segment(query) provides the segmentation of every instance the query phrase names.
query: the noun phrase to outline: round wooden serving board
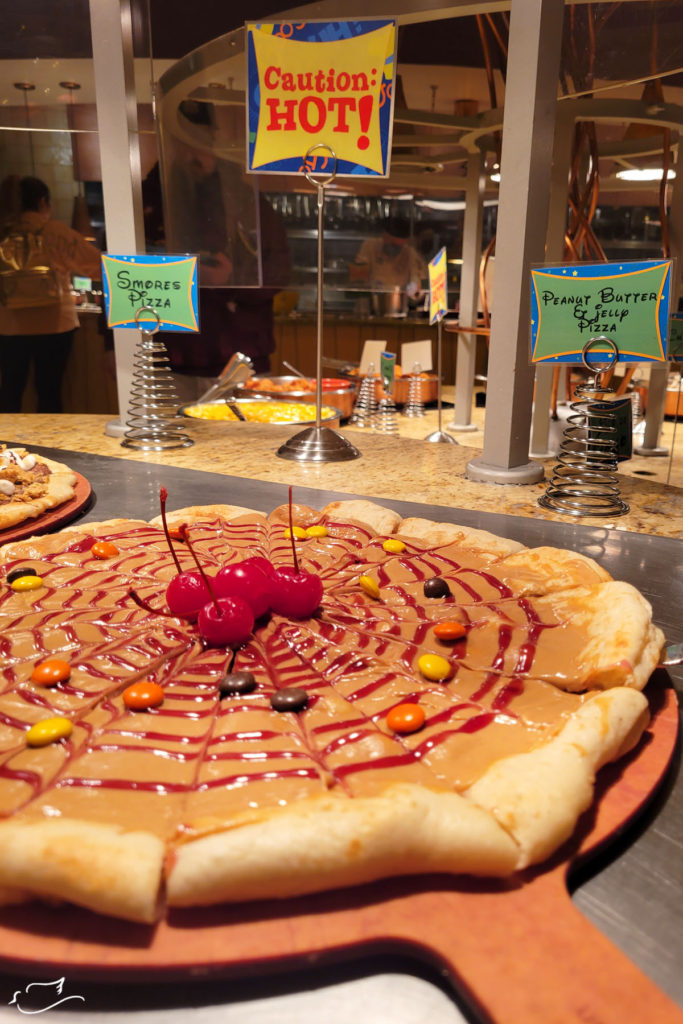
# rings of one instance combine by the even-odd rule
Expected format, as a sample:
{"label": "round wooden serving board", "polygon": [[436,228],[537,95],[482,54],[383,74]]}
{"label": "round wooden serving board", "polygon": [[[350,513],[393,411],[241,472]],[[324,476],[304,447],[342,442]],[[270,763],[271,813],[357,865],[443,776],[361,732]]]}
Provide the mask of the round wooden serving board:
{"label": "round wooden serving board", "polygon": [[79,909],[33,905],[3,908],[0,912],[0,948],[5,966],[32,976],[68,972],[68,977],[101,981],[256,974],[290,966],[342,959],[359,950],[412,952],[446,970],[458,991],[486,1018],[498,1024],[620,1024],[651,1019],[659,1024],[683,1024],[683,1012],[573,906],[566,887],[569,867],[619,834],[646,804],[663,779],[675,748],[678,729],[678,709],[674,691],[655,675],[648,688],[653,714],[652,723],[635,752],[600,771],[594,804],[582,818],[575,836],[545,865],[500,882],[441,876],[393,879],[353,889],[282,902],[274,901],[172,912],[154,928],[101,917]]}
{"label": "round wooden serving board", "polygon": [[91,485],[85,477],[78,473],[74,472],[76,479],[74,495],[71,499],[33,519],[26,520],[16,527],[0,531],[0,546],[31,536],[47,533],[65,525],[74,519],[80,512],[86,508],[91,498]]}

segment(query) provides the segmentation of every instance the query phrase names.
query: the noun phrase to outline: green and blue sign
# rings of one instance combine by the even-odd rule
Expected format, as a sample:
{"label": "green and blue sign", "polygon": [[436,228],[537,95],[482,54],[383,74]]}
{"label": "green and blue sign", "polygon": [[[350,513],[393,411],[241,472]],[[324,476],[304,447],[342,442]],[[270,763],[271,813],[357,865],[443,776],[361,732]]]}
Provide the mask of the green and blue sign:
{"label": "green and blue sign", "polygon": [[199,331],[197,272],[197,257],[185,255],[115,255],[107,254],[102,256],[103,274],[103,288],[108,327],[143,329],[148,326],[166,331],[195,332]]}
{"label": "green and blue sign", "polygon": [[[672,260],[654,260],[623,263],[573,264],[531,269],[531,357],[533,363],[581,363],[583,348],[591,338],[607,337],[617,346],[619,362],[664,362],[667,357]],[[590,350],[594,358],[601,350],[598,344]]]}

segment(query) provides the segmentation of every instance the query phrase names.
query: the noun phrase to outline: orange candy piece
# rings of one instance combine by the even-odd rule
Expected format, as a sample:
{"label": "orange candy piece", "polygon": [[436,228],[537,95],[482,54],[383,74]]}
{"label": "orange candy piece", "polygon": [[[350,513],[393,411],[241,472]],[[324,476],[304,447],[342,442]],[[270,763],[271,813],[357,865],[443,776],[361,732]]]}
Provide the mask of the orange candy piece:
{"label": "orange candy piece", "polygon": [[55,658],[47,660],[36,665],[31,674],[31,680],[34,682],[44,686],[52,686],[68,679],[71,674],[71,666],[66,662],[60,659]]}
{"label": "orange candy piece", "polygon": [[181,526],[174,526],[169,528],[168,532],[170,537],[175,540],[182,541],[183,539]]}
{"label": "orange candy piece", "polygon": [[119,554],[119,549],[112,543],[108,541],[98,541],[92,545],[91,552],[95,558],[103,560],[114,557]]}
{"label": "orange candy piece", "polygon": [[455,621],[444,621],[434,625],[434,633],[437,638],[445,642],[454,641],[461,639],[466,636],[467,629],[461,622]]}
{"label": "orange candy piece", "polygon": [[413,703],[403,703],[394,707],[387,713],[386,720],[387,725],[393,732],[406,734],[419,730],[424,724],[426,716],[424,710],[420,705]]}
{"label": "orange candy piece", "polygon": [[149,708],[159,706],[162,702],[164,698],[164,693],[163,689],[159,684],[149,681],[140,681],[125,688],[122,694],[123,701],[126,707],[132,710],[145,710]]}

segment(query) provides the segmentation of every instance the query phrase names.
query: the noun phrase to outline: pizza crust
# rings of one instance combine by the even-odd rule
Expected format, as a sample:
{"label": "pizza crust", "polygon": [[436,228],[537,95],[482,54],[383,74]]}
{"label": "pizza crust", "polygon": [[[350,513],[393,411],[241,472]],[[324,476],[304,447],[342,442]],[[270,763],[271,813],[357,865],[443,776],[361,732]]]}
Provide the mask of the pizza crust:
{"label": "pizza crust", "polygon": [[[214,519],[232,520],[241,516],[257,516],[265,520],[265,515],[255,510],[240,506],[216,504],[203,506],[191,506],[167,512],[166,517],[169,526],[178,526],[184,523],[189,526],[196,522]],[[162,527],[162,518],[160,515],[149,521],[153,525]]]}
{"label": "pizza crust", "polygon": [[633,689],[617,688],[596,696],[579,708],[554,739],[533,751],[496,761],[464,794],[469,800],[492,814],[519,846],[518,869],[543,861],[573,833],[580,814],[590,806],[593,798],[595,774],[602,765],[618,758],[630,750],[639,739],[649,720],[648,703],[643,694]]}
{"label": "pizza crust", "polygon": [[343,522],[350,520],[368,527],[378,534],[394,534],[402,520],[400,515],[391,509],[363,499],[349,500],[335,501],[325,506],[322,511],[325,518]]}
{"label": "pizza crust", "polygon": [[435,522],[419,518],[409,518],[402,521],[396,532],[402,537],[423,541],[433,547],[456,543],[465,548],[484,554],[489,554],[493,560],[524,550],[524,544],[492,534],[486,531],[459,525]]}
{"label": "pizza crust", "polygon": [[55,819],[35,820],[16,818],[0,824],[0,902],[18,902],[21,898],[38,897],[72,902],[100,913],[151,924],[157,918],[165,843],[157,837],[147,832],[123,832],[115,827],[88,821]]}
{"label": "pizza crust", "polygon": [[261,820],[244,824],[179,846],[171,856],[166,888],[169,906],[203,905],[263,898],[282,898],[364,883],[384,877],[430,872],[464,873],[481,876],[505,876],[513,871],[518,858],[517,845],[490,814],[454,793],[438,792],[411,785],[393,785],[374,798],[341,799],[333,795],[300,802]]}

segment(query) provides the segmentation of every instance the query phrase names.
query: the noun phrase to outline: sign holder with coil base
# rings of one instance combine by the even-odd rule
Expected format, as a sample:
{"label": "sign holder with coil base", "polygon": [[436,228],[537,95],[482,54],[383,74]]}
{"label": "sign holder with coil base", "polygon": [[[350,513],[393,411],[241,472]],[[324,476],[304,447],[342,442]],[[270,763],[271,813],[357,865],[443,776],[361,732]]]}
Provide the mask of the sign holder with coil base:
{"label": "sign holder with coil base", "polygon": [[[571,404],[572,414],[565,429],[558,461],[545,494],[537,502],[542,508],[579,517],[618,516],[629,513],[629,507],[620,497],[617,479],[618,451],[616,409],[610,409],[605,397],[615,393],[615,389],[600,384],[600,377],[618,361],[617,345],[608,337],[600,336],[589,340],[583,349],[582,362],[594,378],[575,389],[579,400]],[[588,356],[591,349],[598,344],[609,349],[604,363],[590,362]]]}
{"label": "sign holder with coil base", "polygon": [[[143,306],[135,313],[135,321],[140,329],[140,337],[135,351],[130,403],[125,435],[122,446],[143,451],[158,451],[191,446],[195,442],[183,432],[182,424],[176,420],[179,403],[164,342],[154,337],[160,326],[160,319],[153,307]],[[156,318],[156,323],[150,327],[140,322],[142,313],[148,313]]]}

